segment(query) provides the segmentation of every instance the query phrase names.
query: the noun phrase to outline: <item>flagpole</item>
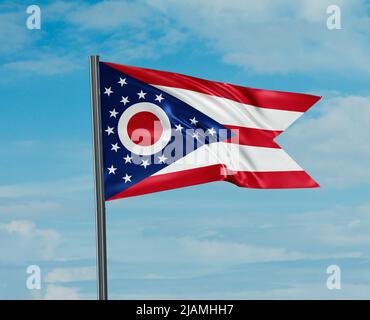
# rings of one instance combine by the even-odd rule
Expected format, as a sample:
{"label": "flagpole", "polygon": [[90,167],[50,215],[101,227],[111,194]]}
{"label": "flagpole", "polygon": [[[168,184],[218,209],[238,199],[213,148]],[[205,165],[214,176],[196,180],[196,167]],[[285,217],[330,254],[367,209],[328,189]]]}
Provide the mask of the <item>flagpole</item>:
{"label": "flagpole", "polygon": [[106,242],[106,216],[104,192],[103,163],[102,131],[101,118],[100,91],[99,70],[99,56],[90,56],[89,60],[90,64],[90,79],[91,99],[92,117],[93,139],[94,168],[95,190],[95,198],[96,202],[95,206],[96,212],[96,239],[97,265],[98,297],[99,300],[108,300],[107,275],[107,265]]}

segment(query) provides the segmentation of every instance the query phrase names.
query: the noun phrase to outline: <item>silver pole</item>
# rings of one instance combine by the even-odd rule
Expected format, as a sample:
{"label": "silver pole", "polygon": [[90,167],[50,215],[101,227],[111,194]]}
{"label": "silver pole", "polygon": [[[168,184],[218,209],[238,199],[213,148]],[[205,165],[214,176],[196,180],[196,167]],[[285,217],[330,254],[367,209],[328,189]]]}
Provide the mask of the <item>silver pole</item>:
{"label": "silver pole", "polygon": [[93,139],[94,166],[95,188],[96,212],[96,235],[97,257],[97,269],[98,291],[98,300],[108,300],[107,279],[107,265],[106,242],[106,218],[104,192],[103,161],[101,113],[100,94],[99,67],[99,56],[90,56],[90,79],[91,97],[92,117]]}

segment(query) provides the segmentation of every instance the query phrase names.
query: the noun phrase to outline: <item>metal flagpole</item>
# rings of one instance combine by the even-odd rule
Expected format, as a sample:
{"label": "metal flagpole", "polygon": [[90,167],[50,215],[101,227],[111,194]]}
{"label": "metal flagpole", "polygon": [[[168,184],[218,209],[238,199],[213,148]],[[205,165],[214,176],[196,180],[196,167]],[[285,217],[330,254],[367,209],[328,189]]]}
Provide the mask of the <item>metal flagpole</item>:
{"label": "metal flagpole", "polygon": [[107,265],[106,242],[106,218],[104,192],[103,163],[103,157],[101,115],[100,92],[99,69],[99,56],[90,56],[90,79],[91,97],[92,117],[93,139],[94,166],[95,188],[96,212],[96,235],[97,257],[97,269],[98,291],[98,300],[108,300],[107,279]]}

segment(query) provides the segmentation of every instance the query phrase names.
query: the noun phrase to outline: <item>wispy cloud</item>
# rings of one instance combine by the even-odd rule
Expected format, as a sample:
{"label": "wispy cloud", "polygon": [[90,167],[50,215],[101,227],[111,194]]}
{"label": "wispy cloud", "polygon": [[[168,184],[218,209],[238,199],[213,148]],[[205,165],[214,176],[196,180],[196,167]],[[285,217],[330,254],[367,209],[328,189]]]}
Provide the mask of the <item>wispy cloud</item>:
{"label": "wispy cloud", "polygon": [[0,238],[2,243],[7,243],[8,245],[3,247],[2,255],[1,255],[0,260],[5,261],[23,261],[39,259],[52,259],[54,256],[56,247],[57,247],[60,241],[60,234],[56,231],[52,229],[48,229],[38,228],[34,222],[29,220],[14,220],[7,223],[0,224]]}
{"label": "wispy cloud", "polygon": [[67,21],[83,29],[90,29],[110,32],[119,28],[132,27],[145,27],[148,20],[153,18],[150,16],[151,11],[144,1],[138,1],[134,2],[128,1],[106,0],[97,3],[81,2],[77,8],[73,8],[66,17]]}
{"label": "wispy cloud", "polygon": [[44,296],[45,301],[46,300],[78,300],[83,299],[83,297],[80,293],[80,288],[78,287],[69,287],[50,284],[52,285],[47,285],[46,292]]}
{"label": "wispy cloud", "polygon": [[[46,288],[45,293],[43,298],[47,300],[64,299],[72,300],[89,299],[96,299],[95,293],[82,291],[81,282],[93,282],[95,288],[96,275],[96,271],[95,267],[69,267],[67,268],[56,268],[52,270],[45,275],[44,281],[46,284]],[[76,282],[79,282],[77,287]]]}
{"label": "wispy cloud", "polygon": [[238,66],[250,71],[261,74],[287,73],[296,72],[307,73],[328,71],[343,72],[356,72],[363,75],[364,70],[370,71],[370,63],[366,56],[369,49],[369,36],[367,32],[370,22],[367,9],[366,2],[361,0],[353,0],[347,1],[339,0],[334,3],[342,8],[343,20],[343,30],[329,31],[326,26],[326,8],[333,2],[328,0],[311,1],[307,0],[299,1],[290,0],[270,1],[232,1],[226,2],[221,0],[199,1],[194,0],[186,1],[166,1],[150,0],[149,2],[157,7],[168,15],[172,15],[177,22],[208,42],[209,46],[222,55],[224,62]]}
{"label": "wispy cloud", "polygon": [[90,280],[95,281],[96,277],[96,271],[95,267],[81,267],[77,268],[57,268],[50,271],[45,277],[45,282],[50,283],[67,283],[79,281],[86,281]]}
{"label": "wispy cloud", "polygon": [[43,54],[35,58],[28,59],[30,58],[21,59],[16,61],[3,64],[2,69],[5,71],[13,71],[30,73],[34,75],[43,75],[50,76],[60,74],[68,73],[77,69],[80,68],[76,58],[72,56],[58,56],[54,54]]}
{"label": "wispy cloud", "polygon": [[[329,31],[326,26],[326,7],[333,3],[329,0],[319,1],[302,0],[298,1],[229,1],[215,0],[197,1],[143,0],[134,2],[128,1],[106,0],[92,3],[85,1],[72,2],[60,1],[44,4],[42,8],[46,20],[50,25],[62,24],[62,28],[53,30],[57,35],[52,37],[49,32],[42,32],[38,35],[32,34],[15,19],[20,16],[24,17],[23,6],[16,6],[17,10],[4,13],[1,23],[7,26],[2,30],[13,30],[10,44],[6,32],[0,33],[0,39],[4,37],[2,50],[10,54],[18,47],[18,53],[27,50],[27,54],[22,56],[18,54],[7,62],[4,70],[24,70],[41,75],[53,75],[74,71],[79,67],[75,62],[94,52],[103,54],[115,59],[124,57],[126,61],[136,61],[142,59],[157,59],[191,44],[190,39],[200,41],[212,52],[219,54],[225,63],[235,65],[259,74],[332,72],[344,74],[349,71],[364,75],[364,71],[370,71],[370,62],[368,61],[369,41],[368,30],[370,23],[365,0],[339,0],[335,3],[341,8],[343,17],[343,26],[341,30]],[[38,58],[30,58],[30,52],[34,57],[37,53]]]}
{"label": "wispy cloud", "polygon": [[[42,213],[48,213],[58,211],[62,208],[61,204],[55,201],[48,200],[42,201],[24,200],[26,201],[19,201],[15,202],[11,201],[6,204],[0,204],[0,212],[2,216],[13,216],[19,214],[25,215],[26,213],[29,215],[38,215]],[[1,195],[6,196],[8,192],[9,197],[13,199],[14,197],[13,195],[14,189],[2,190],[6,191]],[[1,186],[0,191],[1,193]]]}
{"label": "wispy cloud", "polygon": [[53,195],[55,196],[63,194],[65,195],[83,191],[92,190],[93,186],[91,184],[91,177],[83,176],[78,177],[72,177],[69,179],[62,179],[58,181],[53,181],[30,183],[25,183],[5,185],[0,186],[0,198],[8,199],[12,199],[36,196],[40,198],[41,195],[44,199]]}
{"label": "wispy cloud", "polygon": [[287,261],[307,258],[307,255],[299,252],[290,251],[282,248],[260,247],[244,243],[240,243],[228,241],[212,240],[200,240],[188,238],[179,239],[183,253],[188,254],[194,259],[207,261],[207,263],[214,262],[231,264],[253,262],[282,261]]}
{"label": "wispy cloud", "polygon": [[11,6],[4,3],[0,5],[0,52],[3,58],[13,54],[18,55],[20,50],[24,49],[30,46],[32,43],[33,38],[27,29],[25,23],[25,10],[24,6],[14,4]]}
{"label": "wispy cloud", "polygon": [[370,116],[370,97],[366,96],[340,96],[324,100],[320,105],[318,114],[313,114],[313,118],[307,118],[303,121],[295,125],[281,137],[281,144],[289,150],[292,150],[292,154],[317,180],[323,186],[349,186],[359,184],[370,184],[370,174],[367,163],[370,163],[370,150],[367,146],[370,139],[370,131],[368,128],[368,120]]}
{"label": "wispy cloud", "polygon": [[[151,263],[157,263],[165,261],[175,264],[183,264],[190,261],[192,265],[217,267],[242,263],[302,261],[320,259],[356,258],[368,256],[367,247],[369,242],[367,217],[370,213],[368,205],[364,204],[354,208],[350,206],[335,207],[314,211],[309,211],[277,212],[273,210],[262,212],[256,212],[239,209],[214,209],[209,213],[203,213],[191,214],[179,209],[176,213],[155,218],[133,216],[131,219],[127,214],[123,223],[116,215],[121,211],[117,210],[110,211],[112,221],[109,225],[109,233],[112,240],[110,249],[111,255],[116,261]],[[129,243],[135,243],[134,249]],[[270,223],[266,229],[266,221]]]}
{"label": "wispy cloud", "polygon": [[[51,2],[41,5],[43,19],[45,19],[44,27],[38,33],[27,30],[24,24],[15,23],[13,16],[24,18],[23,6],[14,6],[8,17],[4,15],[4,25],[8,27],[14,26],[12,39],[19,39],[16,43],[12,43],[8,46],[13,50],[18,46],[18,54],[13,56],[9,50],[3,53],[9,53],[0,70],[9,75],[9,71],[30,75],[52,76],[74,72],[81,68],[81,59],[85,62],[88,55],[96,53],[120,60],[124,57],[126,62],[144,59],[157,59],[174,52],[187,41],[187,34],[160,11],[145,1],[134,2],[130,1],[107,0],[94,3],[86,1],[71,2],[61,1]],[[7,35],[4,31],[3,35],[5,44]],[[63,26],[55,29],[54,25]]]}

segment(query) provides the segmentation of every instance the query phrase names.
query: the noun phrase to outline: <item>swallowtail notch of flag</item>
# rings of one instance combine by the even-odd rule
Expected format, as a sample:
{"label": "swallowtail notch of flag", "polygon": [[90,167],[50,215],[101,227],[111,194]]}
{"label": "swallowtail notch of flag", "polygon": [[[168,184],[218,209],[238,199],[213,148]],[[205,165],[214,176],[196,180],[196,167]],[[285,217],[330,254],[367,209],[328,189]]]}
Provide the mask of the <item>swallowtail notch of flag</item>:
{"label": "swallowtail notch of flag", "polygon": [[[321,98],[317,96],[305,94],[256,89],[202,79],[175,73],[141,68],[104,62],[100,62],[99,66],[103,153],[105,200],[111,200],[217,181],[228,181],[240,187],[268,189],[297,188],[313,188],[319,185],[273,140]],[[192,148],[184,148],[188,143],[193,144]]]}

